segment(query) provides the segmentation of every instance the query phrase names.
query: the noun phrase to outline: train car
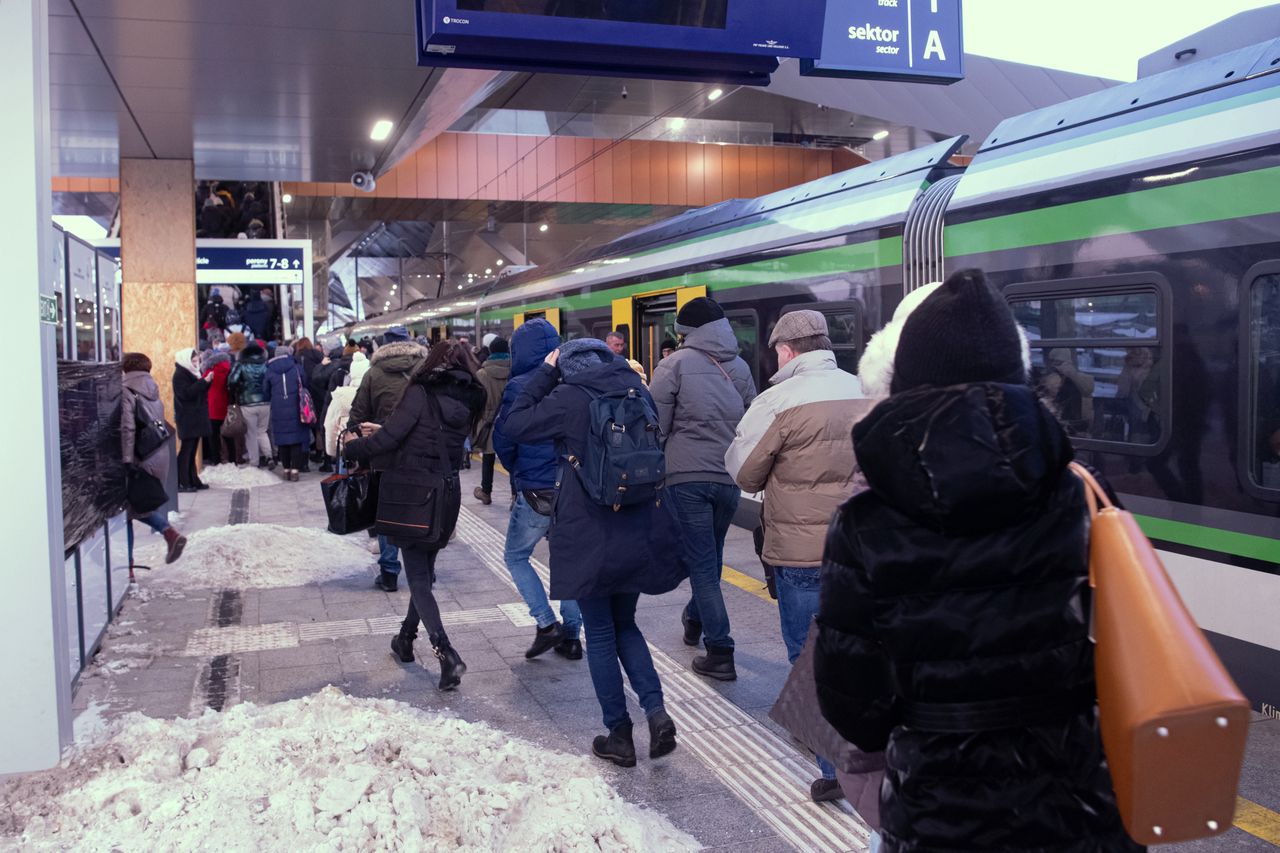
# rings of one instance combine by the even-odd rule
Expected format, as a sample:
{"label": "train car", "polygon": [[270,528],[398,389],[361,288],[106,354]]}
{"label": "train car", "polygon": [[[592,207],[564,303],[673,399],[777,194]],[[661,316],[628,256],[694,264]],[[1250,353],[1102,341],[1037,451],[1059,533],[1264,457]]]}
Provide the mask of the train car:
{"label": "train car", "polygon": [[729,201],[661,222],[565,262],[496,281],[476,305],[437,305],[435,314],[470,315],[475,333],[509,333],[529,317],[545,316],[567,339],[622,330],[632,353],[651,375],[680,304],[704,292],[721,301],[759,386],[777,369],[767,338],[781,314],[800,307],[824,312],[840,365],[853,372],[869,336],[882,325],[905,293],[960,267],[980,266],[1006,295],[1033,341],[1034,378],[1069,430],[1079,454],[1105,472],[1155,543],[1193,613],[1259,711],[1275,716],[1280,705],[1280,175],[1280,44],[1278,39],[1008,120],[993,132],[965,170],[948,164],[963,138],[949,140],[758,199]]}

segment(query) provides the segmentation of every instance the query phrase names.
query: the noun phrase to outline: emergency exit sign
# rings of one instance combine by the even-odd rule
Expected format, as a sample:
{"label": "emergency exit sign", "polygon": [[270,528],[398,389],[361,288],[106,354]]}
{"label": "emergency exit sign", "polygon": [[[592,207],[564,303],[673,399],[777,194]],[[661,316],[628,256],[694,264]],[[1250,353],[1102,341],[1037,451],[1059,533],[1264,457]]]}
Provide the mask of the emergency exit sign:
{"label": "emergency exit sign", "polygon": [[802,75],[895,80],[899,81],[948,84],[964,78],[961,0],[827,0],[821,54],[816,60],[802,60]]}

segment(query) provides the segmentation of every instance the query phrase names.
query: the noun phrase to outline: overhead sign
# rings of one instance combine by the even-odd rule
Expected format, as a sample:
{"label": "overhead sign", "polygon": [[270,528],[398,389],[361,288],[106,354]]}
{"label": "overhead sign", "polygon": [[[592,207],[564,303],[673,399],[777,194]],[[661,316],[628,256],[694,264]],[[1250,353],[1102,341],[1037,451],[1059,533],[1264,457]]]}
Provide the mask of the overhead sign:
{"label": "overhead sign", "polygon": [[945,84],[964,79],[961,0],[827,0],[820,58],[802,60],[801,75],[862,78]]}
{"label": "overhead sign", "polygon": [[200,284],[253,285],[263,284],[282,285],[300,285],[310,273],[306,266],[305,252],[301,247],[273,247],[266,241],[236,241],[246,245],[230,247],[225,246],[211,247],[202,246],[197,241],[196,281]]}

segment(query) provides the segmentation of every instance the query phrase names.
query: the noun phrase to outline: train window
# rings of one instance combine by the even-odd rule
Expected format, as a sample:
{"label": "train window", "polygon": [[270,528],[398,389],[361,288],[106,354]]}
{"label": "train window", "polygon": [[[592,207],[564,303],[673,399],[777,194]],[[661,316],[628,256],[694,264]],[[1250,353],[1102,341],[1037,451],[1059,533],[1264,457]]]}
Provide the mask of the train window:
{"label": "train window", "polygon": [[861,302],[842,302],[840,303],[816,303],[788,306],[783,309],[782,313],[801,309],[816,310],[823,314],[827,321],[829,336],[838,366],[845,371],[856,375],[864,341],[863,336],[863,312]]}
{"label": "train window", "polygon": [[1127,276],[1083,281],[1014,286],[1007,291],[1013,311],[1031,341],[1032,381],[1053,409],[1078,448],[1153,453],[1169,431],[1169,369],[1162,292],[1144,281],[1144,287],[1127,282],[1143,280]]}
{"label": "train window", "polygon": [[760,349],[758,313],[751,309],[725,311],[726,317],[730,323],[737,342],[739,355],[755,375],[759,361]]}
{"label": "train window", "polygon": [[1250,286],[1249,301],[1251,312],[1249,318],[1248,347],[1249,391],[1247,397],[1249,407],[1250,437],[1247,447],[1251,480],[1256,487],[1280,490],[1280,273],[1255,277]]}

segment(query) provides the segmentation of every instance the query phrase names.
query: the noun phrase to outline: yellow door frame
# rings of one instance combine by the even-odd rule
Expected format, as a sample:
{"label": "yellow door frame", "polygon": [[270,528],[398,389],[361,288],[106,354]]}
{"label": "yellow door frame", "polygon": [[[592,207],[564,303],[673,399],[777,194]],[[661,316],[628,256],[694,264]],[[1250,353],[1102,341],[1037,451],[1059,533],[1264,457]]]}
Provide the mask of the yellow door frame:
{"label": "yellow door frame", "polygon": [[534,319],[539,316],[551,323],[559,335],[561,332],[561,308],[527,308],[522,312],[516,313],[513,318],[514,328],[518,328],[528,319]]}
{"label": "yellow door frame", "polygon": [[693,285],[684,287],[666,288],[636,294],[612,300],[611,307],[612,330],[627,329],[626,339],[627,357],[632,359],[636,358],[635,343],[635,328],[634,303],[636,299],[642,299],[674,293],[676,297],[676,307],[678,311],[691,300],[708,295],[706,285]]}

